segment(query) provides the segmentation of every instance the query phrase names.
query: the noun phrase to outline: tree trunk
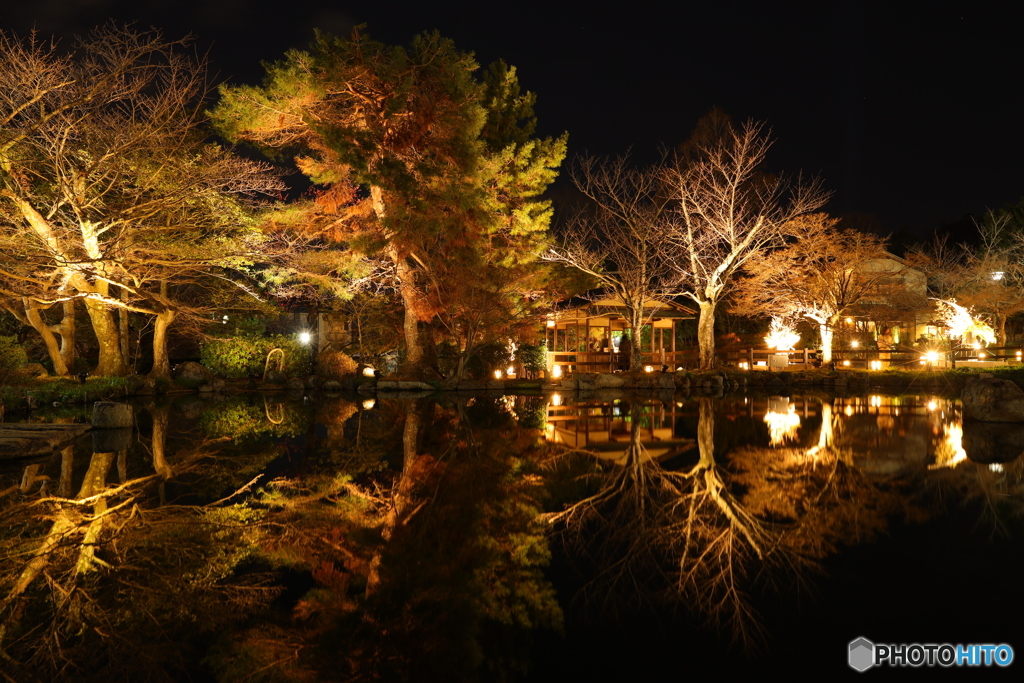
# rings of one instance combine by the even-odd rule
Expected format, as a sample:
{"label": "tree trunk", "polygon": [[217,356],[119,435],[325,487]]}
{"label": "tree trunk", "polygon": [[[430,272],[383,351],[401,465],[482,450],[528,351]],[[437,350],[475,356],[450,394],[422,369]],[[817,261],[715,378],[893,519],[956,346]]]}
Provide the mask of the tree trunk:
{"label": "tree trunk", "polygon": [[41,335],[54,368],[54,374],[59,376],[68,375],[68,368],[61,353],[57,340],[50,327],[42,318],[37,305],[28,298],[22,298],[26,318],[31,326]]}
{"label": "tree trunk", "polygon": [[632,337],[630,347],[630,356],[628,359],[629,372],[639,372],[643,370],[642,343],[643,311],[642,309],[638,311],[630,311],[630,323]]}
{"label": "tree trunk", "polygon": [[419,336],[419,326],[416,308],[419,292],[415,282],[415,270],[408,262],[407,258],[399,253],[398,248],[393,245],[390,249],[390,254],[395,267],[404,310],[404,318],[403,325],[406,353],[401,372],[405,374],[416,375],[420,374],[422,370],[423,350]]}
{"label": "tree trunk", "polygon": [[997,344],[995,345],[1004,347],[1007,346],[1006,329],[1006,320],[1008,316],[1001,314],[1003,313],[996,312],[995,316],[997,325],[996,330]]}
{"label": "tree trunk", "polygon": [[171,372],[167,347],[167,330],[175,318],[176,314],[174,310],[168,309],[156,315],[153,340],[153,353],[154,359],[152,368],[149,377],[170,377]]}
{"label": "tree trunk", "polygon": [[111,309],[102,303],[86,299],[85,303],[99,347],[99,358],[98,363],[92,374],[99,376],[122,376],[126,374],[127,370],[124,358],[121,351],[118,328]]}
{"label": "tree trunk", "polygon": [[[119,339],[121,354],[127,367],[130,366],[129,337],[129,311],[124,308],[118,309]],[[128,294],[127,290],[122,289],[120,299],[126,303],[128,300]]]}
{"label": "tree trunk", "polygon": [[831,320],[819,324],[819,332],[821,340],[821,359],[822,367],[833,362],[833,344],[834,326]]}
{"label": "tree trunk", "polygon": [[75,351],[76,319],[75,300],[71,299],[63,302],[62,306],[63,310],[63,314],[61,322],[57,331],[61,338],[60,352],[65,365],[69,372],[73,373],[75,366]]}
{"label": "tree trunk", "polygon": [[699,350],[699,369],[703,371],[710,370],[715,367],[715,347],[714,328],[716,301],[702,301],[698,302],[699,312],[698,329],[697,333]]}

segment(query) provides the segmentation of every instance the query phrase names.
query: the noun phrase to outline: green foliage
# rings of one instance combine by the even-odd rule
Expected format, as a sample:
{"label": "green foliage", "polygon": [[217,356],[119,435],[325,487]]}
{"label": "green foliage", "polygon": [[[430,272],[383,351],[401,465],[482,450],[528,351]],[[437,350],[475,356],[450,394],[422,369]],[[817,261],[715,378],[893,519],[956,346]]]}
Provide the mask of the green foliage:
{"label": "green foliage", "polygon": [[547,347],[543,344],[538,345],[522,344],[516,349],[515,359],[523,368],[527,372],[535,373],[545,369],[546,365],[547,351]]}
{"label": "green foliage", "polygon": [[487,379],[493,377],[494,370],[505,370],[510,364],[512,360],[512,355],[506,345],[500,342],[496,342],[478,346],[467,363],[466,368],[469,375],[475,379]]}
{"label": "green foliage", "polygon": [[[267,355],[272,349],[279,348],[284,352],[284,361],[282,371],[288,374],[307,374],[311,360],[309,348],[290,335],[276,335],[269,337],[237,336],[212,339],[206,342],[201,349],[201,361],[203,365],[219,376],[231,379],[238,379],[254,376],[262,376],[266,366]],[[280,354],[276,354],[270,365],[271,369],[277,369]]]}
{"label": "green foliage", "polygon": [[0,370],[12,370],[20,367],[27,362],[27,355],[24,349],[18,342],[16,337],[12,336],[0,336]]}
{"label": "green foliage", "polygon": [[235,398],[227,401],[213,403],[203,412],[200,422],[201,429],[210,437],[229,437],[236,441],[249,441],[265,437],[295,437],[308,431],[310,416],[302,408],[302,404],[268,399],[253,404],[246,398]]}

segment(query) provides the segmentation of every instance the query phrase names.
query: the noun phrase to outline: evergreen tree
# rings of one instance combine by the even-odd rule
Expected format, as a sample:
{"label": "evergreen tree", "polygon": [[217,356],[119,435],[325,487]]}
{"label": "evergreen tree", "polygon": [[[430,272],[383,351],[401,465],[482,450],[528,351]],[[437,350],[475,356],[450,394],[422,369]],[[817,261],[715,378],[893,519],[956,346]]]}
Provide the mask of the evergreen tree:
{"label": "evergreen tree", "polygon": [[[565,139],[534,139],[533,94],[521,92],[513,69],[499,62],[482,81],[474,58],[434,32],[417,36],[408,47],[388,46],[364,37],[356,30],[348,41],[320,34],[309,51],[290,51],[282,62],[269,65],[263,86],[225,86],[213,116],[226,136],[280,154],[292,154],[300,170],[318,187],[315,199],[301,207],[299,222],[312,232],[342,240],[365,255],[384,257],[392,266],[404,309],[405,373],[423,373],[424,357],[419,325],[447,310],[446,327],[476,336],[479,331],[450,315],[457,300],[518,278],[538,251],[550,217],[550,205],[538,198],[554,177],[565,150]],[[515,301],[516,295],[496,297],[501,301]]]}

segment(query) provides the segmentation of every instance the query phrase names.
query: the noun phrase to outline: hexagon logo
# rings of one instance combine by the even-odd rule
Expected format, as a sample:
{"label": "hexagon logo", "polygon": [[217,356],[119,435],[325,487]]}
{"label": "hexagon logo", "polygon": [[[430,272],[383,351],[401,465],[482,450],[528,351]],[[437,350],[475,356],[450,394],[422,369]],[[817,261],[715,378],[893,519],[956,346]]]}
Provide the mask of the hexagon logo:
{"label": "hexagon logo", "polygon": [[860,672],[867,671],[874,663],[874,644],[865,638],[860,637],[849,643],[848,654],[848,662],[850,667]]}

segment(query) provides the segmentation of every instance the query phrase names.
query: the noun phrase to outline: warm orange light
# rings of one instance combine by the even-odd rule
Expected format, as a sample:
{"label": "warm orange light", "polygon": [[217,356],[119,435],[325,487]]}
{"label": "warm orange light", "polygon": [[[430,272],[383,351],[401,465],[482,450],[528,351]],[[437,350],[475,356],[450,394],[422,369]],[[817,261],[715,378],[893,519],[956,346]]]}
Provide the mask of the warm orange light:
{"label": "warm orange light", "polygon": [[653,366],[645,366],[644,371],[650,373],[648,372],[653,372],[654,369]]}
{"label": "warm orange light", "polygon": [[844,360],[842,364],[844,365],[842,366],[849,367],[851,364],[852,363],[848,360]]}
{"label": "warm orange light", "polygon": [[554,320],[548,320],[547,323],[546,322],[548,328],[554,328],[556,324]]}
{"label": "warm orange light", "polygon": [[552,368],[552,378],[558,378],[562,377],[562,367],[557,365]]}
{"label": "warm orange light", "polygon": [[494,374],[495,379],[501,379],[502,377],[502,371],[500,370],[496,370],[495,369]]}
{"label": "warm orange light", "polygon": [[859,341],[854,340],[854,341],[851,342],[851,348],[853,348],[855,349],[859,347]]}

